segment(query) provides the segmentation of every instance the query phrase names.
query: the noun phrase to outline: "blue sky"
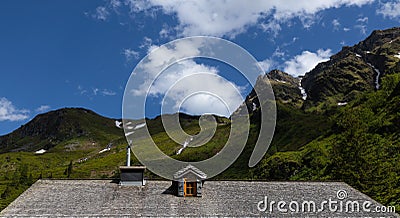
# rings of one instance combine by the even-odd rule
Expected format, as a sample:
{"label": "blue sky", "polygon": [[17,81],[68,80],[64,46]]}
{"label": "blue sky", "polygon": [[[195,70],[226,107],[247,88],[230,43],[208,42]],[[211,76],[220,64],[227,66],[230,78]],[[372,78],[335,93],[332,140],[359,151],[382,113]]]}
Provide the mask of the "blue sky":
{"label": "blue sky", "polygon": [[[122,98],[127,81],[133,69],[144,56],[153,48],[180,37],[203,35],[220,37],[233,41],[247,50],[257,59],[266,71],[278,68],[296,76],[302,75],[320,62],[326,60],[345,45],[352,45],[364,39],[375,29],[384,29],[400,25],[400,1],[346,0],[333,0],[311,1],[307,0],[265,1],[221,1],[203,0],[199,1],[123,0],[85,1],[43,0],[35,1],[2,0],[0,6],[0,135],[11,132],[40,113],[64,107],[82,107],[91,109],[104,116],[117,118],[121,117]],[[219,67],[218,71],[223,71],[227,67]],[[204,66],[210,70],[213,66]]]}

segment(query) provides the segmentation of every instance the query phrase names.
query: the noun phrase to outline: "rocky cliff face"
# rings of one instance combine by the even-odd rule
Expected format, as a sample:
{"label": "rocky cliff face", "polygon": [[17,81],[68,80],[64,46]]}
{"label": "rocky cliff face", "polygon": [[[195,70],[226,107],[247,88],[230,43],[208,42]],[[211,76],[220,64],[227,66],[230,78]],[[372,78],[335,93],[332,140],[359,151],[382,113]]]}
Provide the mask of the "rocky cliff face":
{"label": "rocky cliff face", "polygon": [[[270,83],[274,93],[275,100],[281,103],[293,106],[299,108],[302,106],[303,102],[300,84],[301,80],[290,75],[282,71],[278,70],[274,70],[264,75],[260,75],[257,79],[255,86],[255,89],[260,90],[262,93],[267,87],[267,83]],[[259,100],[254,90],[246,97],[245,104],[249,112],[253,113],[257,113],[260,106]]]}
{"label": "rocky cliff face", "polygon": [[300,107],[302,104],[304,99],[301,90],[300,81],[302,80],[299,78],[295,78],[288,74],[284,72],[278,70],[274,70],[267,74],[267,78],[269,79],[274,91],[275,99],[281,101],[282,103],[291,104],[291,105]]}

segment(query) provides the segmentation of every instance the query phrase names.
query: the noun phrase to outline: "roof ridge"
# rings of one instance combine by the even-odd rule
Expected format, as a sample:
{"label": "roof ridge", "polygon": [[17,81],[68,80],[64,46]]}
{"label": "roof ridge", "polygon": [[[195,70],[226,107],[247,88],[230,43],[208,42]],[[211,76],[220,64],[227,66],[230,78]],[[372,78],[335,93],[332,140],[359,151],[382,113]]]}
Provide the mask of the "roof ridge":
{"label": "roof ridge", "polygon": [[208,178],[207,177],[207,175],[199,169],[194,166],[190,164],[187,165],[187,166],[179,170],[175,173],[173,174],[174,178],[179,178],[186,174],[186,173],[190,172],[194,173],[194,174],[202,179]]}

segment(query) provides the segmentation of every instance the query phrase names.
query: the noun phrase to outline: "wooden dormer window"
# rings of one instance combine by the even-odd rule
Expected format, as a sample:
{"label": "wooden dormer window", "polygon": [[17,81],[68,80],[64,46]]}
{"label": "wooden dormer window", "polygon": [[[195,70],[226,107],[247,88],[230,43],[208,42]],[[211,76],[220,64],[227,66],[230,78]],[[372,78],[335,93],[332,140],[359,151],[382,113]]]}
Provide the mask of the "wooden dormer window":
{"label": "wooden dormer window", "polygon": [[184,196],[196,196],[197,194],[196,188],[197,186],[197,182],[187,182],[185,178],[184,183]]}
{"label": "wooden dormer window", "polygon": [[173,185],[175,185],[177,192],[177,196],[184,197],[189,197],[194,196],[201,197],[202,195],[202,185],[204,180],[206,179],[207,175],[195,167],[191,165],[188,165],[175,173],[174,178]]}

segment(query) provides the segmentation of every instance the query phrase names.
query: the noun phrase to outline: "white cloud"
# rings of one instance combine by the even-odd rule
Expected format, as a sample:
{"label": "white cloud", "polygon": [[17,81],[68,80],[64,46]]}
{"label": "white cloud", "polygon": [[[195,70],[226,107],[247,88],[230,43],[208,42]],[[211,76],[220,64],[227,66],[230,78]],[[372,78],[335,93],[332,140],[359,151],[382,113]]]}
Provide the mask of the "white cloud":
{"label": "white cloud", "polygon": [[359,29],[361,34],[366,35],[367,33],[367,25],[366,25],[368,22],[369,18],[367,17],[361,17],[356,20],[357,23],[359,23],[355,25],[354,28]]}
{"label": "white cloud", "polygon": [[383,15],[384,17],[395,18],[399,18],[400,16],[400,1],[398,0],[397,1],[387,2],[382,4],[381,6],[377,11],[377,13]]}
{"label": "white cloud", "polygon": [[148,37],[144,37],[143,41],[139,47],[140,49],[147,48],[147,49],[153,45],[153,41],[152,39]]}
{"label": "white cloud", "polygon": [[87,94],[87,90],[85,89],[80,85],[78,85],[77,89],[81,95],[83,95]]}
{"label": "white cloud", "polygon": [[97,88],[93,88],[92,91],[93,91],[93,95],[97,95],[97,94],[99,91],[99,89]]}
{"label": "white cloud", "polygon": [[115,91],[108,89],[98,88],[96,87],[91,89],[91,91],[89,91],[82,86],[80,85],[78,85],[77,89],[79,92],[79,94],[87,97],[92,100],[93,98],[93,96],[100,96],[98,95],[107,96],[113,96],[117,94]]}
{"label": "white cloud", "polygon": [[266,59],[257,63],[260,65],[264,72],[268,72],[277,64],[271,59]]}
{"label": "white cloud", "polygon": [[[278,47],[277,47],[273,53],[272,56],[275,57],[281,58],[285,56],[285,52],[280,49],[282,48]],[[284,43],[282,46],[283,46],[283,47],[291,44],[288,43]]]}
{"label": "white cloud", "polygon": [[35,110],[35,111],[39,113],[43,113],[47,111],[51,108],[49,105],[42,105]]}
{"label": "white cloud", "polygon": [[116,92],[112,91],[113,90],[104,89],[100,92],[105,96],[112,96],[116,95]]}
{"label": "white cloud", "polygon": [[[310,29],[314,24],[316,20],[321,19],[321,17],[315,14],[305,14],[298,16],[302,24],[305,29]],[[289,19],[293,17],[287,17],[289,18],[285,18],[285,19]]]}
{"label": "white cloud", "polygon": [[134,59],[138,59],[139,57],[139,52],[135,51],[131,49],[124,49],[122,53],[125,56],[126,60],[126,61],[130,61]]}
{"label": "white cloud", "polygon": [[161,74],[150,88],[149,94],[154,96],[168,94],[167,96],[170,100],[172,108],[176,111],[178,110],[191,114],[197,114],[212,113],[229,117],[238,107],[243,101],[241,94],[241,88],[219,76],[216,68],[201,64],[189,59],[190,60],[180,61],[172,65]]}
{"label": "white cloud", "polygon": [[[201,40],[192,40],[190,41],[186,40],[175,43],[176,46],[173,48],[168,48],[165,46],[158,47],[160,46],[151,45],[148,49],[149,54],[147,57],[146,62],[144,62],[140,65],[141,69],[144,73],[148,74],[148,78],[154,78],[163,70],[164,64],[172,61],[176,61],[181,59],[187,57],[195,56],[200,54],[200,48],[203,41]],[[133,95],[144,95],[147,93],[147,89],[153,81],[150,79],[145,79],[144,83],[137,89],[133,91]],[[156,52],[150,52],[157,48],[159,50]]]}
{"label": "white cloud", "polygon": [[110,3],[111,7],[115,9],[119,8],[122,4],[119,0],[111,0]]}
{"label": "white cloud", "polygon": [[147,0],[126,0],[125,3],[125,4],[129,6],[131,11],[134,12],[139,12],[148,10],[152,7]]}
{"label": "white cloud", "polygon": [[[217,68],[196,62],[194,59],[186,58],[201,55],[200,49],[204,49],[206,41],[201,38],[195,38],[191,40],[178,41],[171,45],[158,47],[153,45],[148,48],[149,54],[138,67],[135,73],[137,79],[135,84],[130,91],[134,97],[140,98],[145,96],[154,97],[163,97],[167,103],[164,104],[168,109],[162,113],[171,113],[179,111],[191,114],[199,114],[210,113],[228,116],[244,101],[241,95],[244,88],[238,86],[221,77]],[[171,65],[163,69],[167,63]],[[151,53],[155,48],[157,51]]]}
{"label": "white cloud", "polygon": [[159,32],[159,36],[163,38],[167,38],[169,36],[170,30],[167,28],[163,27],[161,31]]}
{"label": "white cloud", "polygon": [[280,24],[276,21],[268,21],[270,22],[261,23],[260,26],[263,31],[267,32],[271,32],[276,37],[281,30],[282,29]]}
{"label": "white cloud", "polygon": [[363,17],[358,19],[357,18],[357,22],[366,23],[368,23],[369,18],[367,17]]}
{"label": "white cloud", "polygon": [[332,53],[330,49],[325,50],[321,49],[320,49],[315,53],[308,51],[303,51],[302,54],[296,56],[292,59],[288,61],[285,62],[285,64],[284,71],[294,76],[298,76],[303,75],[311,70],[317,66],[317,64],[328,60]]}
{"label": "white cloud", "polygon": [[351,30],[351,29],[346,27],[342,29],[344,30],[342,31],[347,32]]}
{"label": "white cloud", "polygon": [[110,14],[107,8],[103,6],[100,6],[96,8],[96,11],[93,15],[92,13],[92,17],[96,19],[106,21]]}
{"label": "white cloud", "polygon": [[173,35],[172,33],[174,32],[174,28],[170,26],[166,23],[164,23],[162,28],[159,32],[159,36],[162,38],[171,38],[171,40]]}
{"label": "white cloud", "polygon": [[179,23],[175,28],[184,36],[202,35],[225,36],[234,37],[236,34],[244,32],[249,26],[256,25],[262,19],[266,20],[262,28],[272,31],[276,31],[280,29],[280,24],[292,18],[296,17],[300,19],[305,27],[312,25],[314,16],[320,11],[331,8],[338,8],[344,6],[361,6],[372,2],[375,0],[323,0],[319,1],[299,0],[290,0],[284,1],[276,0],[270,1],[258,0],[254,0],[250,3],[246,1],[238,1],[234,0],[218,1],[206,0],[188,1],[172,0],[168,1],[162,0],[128,0],[128,4],[133,12],[145,12],[151,10],[162,10],[164,14],[175,15]]}
{"label": "white cloud", "polygon": [[2,97],[1,99],[0,97],[0,121],[19,121],[24,120],[28,118],[29,110],[22,109],[18,109],[13,105],[11,101],[10,101],[6,98]]}
{"label": "white cloud", "polygon": [[367,25],[361,24],[357,24],[359,25],[355,25],[354,28],[359,29],[361,34],[366,35],[367,33]]}
{"label": "white cloud", "polygon": [[338,19],[334,19],[332,22],[332,23],[334,30],[339,30],[340,25],[341,25]]}

